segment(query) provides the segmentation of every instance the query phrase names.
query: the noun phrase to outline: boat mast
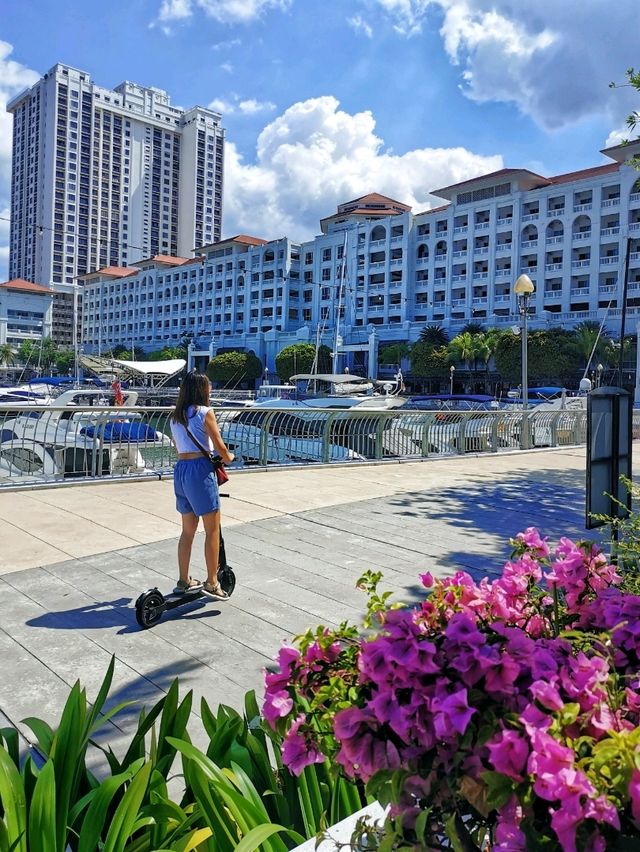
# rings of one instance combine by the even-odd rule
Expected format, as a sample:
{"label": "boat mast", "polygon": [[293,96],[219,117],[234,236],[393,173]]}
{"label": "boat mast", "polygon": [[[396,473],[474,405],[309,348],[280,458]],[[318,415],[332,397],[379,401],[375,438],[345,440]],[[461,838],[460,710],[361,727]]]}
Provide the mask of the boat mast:
{"label": "boat mast", "polygon": [[337,374],[338,369],[338,359],[339,355],[338,348],[342,341],[340,334],[340,323],[342,307],[342,302],[346,264],[347,244],[348,233],[345,229],[344,237],[342,261],[339,281],[338,298],[337,313],[335,325],[334,352],[333,350],[332,370],[333,374]]}

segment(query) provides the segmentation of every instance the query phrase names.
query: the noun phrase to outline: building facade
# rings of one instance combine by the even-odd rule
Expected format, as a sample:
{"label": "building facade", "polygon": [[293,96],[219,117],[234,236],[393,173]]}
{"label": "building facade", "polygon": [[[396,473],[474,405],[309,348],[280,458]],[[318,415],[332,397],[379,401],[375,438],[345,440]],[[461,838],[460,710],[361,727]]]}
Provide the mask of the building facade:
{"label": "building facade", "polygon": [[13,116],[13,154],[9,275],[53,285],[72,284],[77,276],[104,266],[123,266],[156,254],[190,254],[194,247],[220,238],[223,183],[224,134],[219,114],[198,106],[186,111],[172,106],[166,92],[125,82],[111,90],[96,86],[87,73],[58,63],[33,86],[15,97],[6,107]]}
{"label": "building facade", "polygon": [[519,322],[514,282],[525,271],[536,286],[531,302],[532,327],[573,326],[586,319],[607,319],[607,326],[614,334],[620,321],[625,254],[629,246],[628,314],[640,316],[640,189],[637,171],[624,163],[640,150],[640,142],[606,150],[610,164],[550,178],[521,169],[506,169],[433,192],[448,203],[415,215],[408,206],[375,193],[338,206],[337,212],[321,221],[321,235],[300,245],[285,239],[270,242],[242,236],[201,247],[198,258],[148,261],[114,279],[100,271],[84,280],[83,344],[88,348],[132,342],[148,350],[193,337],[193,356],[204,358],[221,349],[252,349],[272,371],[276,352],[294,341],[323,341],[344,357],[338,365],[376,370],[375,345],[417,340],[424,325],[436,322],[454,334],[470,321],[504,328]]}
{"label": "building facade", "polygon": [[0,284],[0,345],[8,344],[16,350],[25,340],[36,341],[51,335],[53,290],[21,279],[15,279]]}

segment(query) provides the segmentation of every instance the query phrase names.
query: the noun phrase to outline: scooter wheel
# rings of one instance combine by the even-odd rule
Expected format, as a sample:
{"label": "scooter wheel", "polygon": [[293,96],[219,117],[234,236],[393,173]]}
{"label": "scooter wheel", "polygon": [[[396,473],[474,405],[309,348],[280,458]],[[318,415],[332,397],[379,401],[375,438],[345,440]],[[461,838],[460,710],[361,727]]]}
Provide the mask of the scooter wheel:
{"label": "scooter wheel", "polygon": [[234,590],[236,585],[236,577],[232,568],[229,565],[219,568],[218,575],[218,580],[223,590],[224,590],[230,597]]}
{"label": "scooter wheel", "polygon": [[164,611],[165,600],[163,596],[156,588],[142,594],[136,602],[136,619],[141,628],[146,629],[151,627],[159,621]]}

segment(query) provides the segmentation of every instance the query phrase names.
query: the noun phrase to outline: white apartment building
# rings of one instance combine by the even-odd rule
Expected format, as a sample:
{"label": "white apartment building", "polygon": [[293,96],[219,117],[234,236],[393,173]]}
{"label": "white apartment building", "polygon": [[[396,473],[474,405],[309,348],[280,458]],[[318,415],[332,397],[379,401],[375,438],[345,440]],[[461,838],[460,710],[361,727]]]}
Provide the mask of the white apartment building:
{"label": "white apartment building", "polygon": [[16,350],[24,340],[36,341],[51,335],[53,290],[21,279],[15,279],[0,284],[0,344],[9,344]]}
{"label": "white apartment building", "polygon": [[156,254],[191,254],[194,247],[220,238],[221,222],[224,137],[219,114],[198,106],[186,111],[173,107],[165,91],[125,82],[111,90],[94,84],[88,73],[58,63],[33,86],[17,96],[6,106],[14,118],[9,276],[54,285],[73,283],[78,275],[108,265],[127,265]]}
{"label": "white apartment building", "polygon": [[532,326],[573,326],[584,320],[606,317],[609,330],[615,334],[620,322],[624,263],[627,243],[630,251],[628,304],[629,330],[640,314],[640,175],[625,162],[640,151],[639,142],[605,150],[609,164],[549,178],[523,169],[506,169],[434,191],[448,204],[415,215],[407,205],[374,193],[340,205],[336,213],[322,220],[320,235],[298,246],[285,239],[270,242],[242,236],[201,247],[201,258],[147,261],[115,278],[101,271],[85,278],[84,345],[89,348],[136,344],[150,350],[181,340],[189,331],[194,337],[193,355],[205,357],[221,348],[253,350],[272,371],[276,353],[291,342],[320,339],[334,348],[336,340],[345,365],[363,366],[375,370],[377,344],[416,340],[425,324],[438,323],[453,334],[469,321],[504,327],[519,322],[513,284],[522,271],[530,276],[536,289],[531,301]]}

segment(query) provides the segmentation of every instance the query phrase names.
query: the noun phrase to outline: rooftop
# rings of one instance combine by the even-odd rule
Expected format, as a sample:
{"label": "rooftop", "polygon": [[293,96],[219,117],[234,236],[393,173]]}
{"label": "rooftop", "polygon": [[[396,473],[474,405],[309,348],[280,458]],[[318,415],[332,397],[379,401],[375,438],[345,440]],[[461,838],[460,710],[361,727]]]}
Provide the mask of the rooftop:
{"label": "rooftop", "polygon": [[27,281],[18,277],[9,281],[0,283],[0,287],[6,289],[53,295],[53,291],[49,288],[42,285]]}

